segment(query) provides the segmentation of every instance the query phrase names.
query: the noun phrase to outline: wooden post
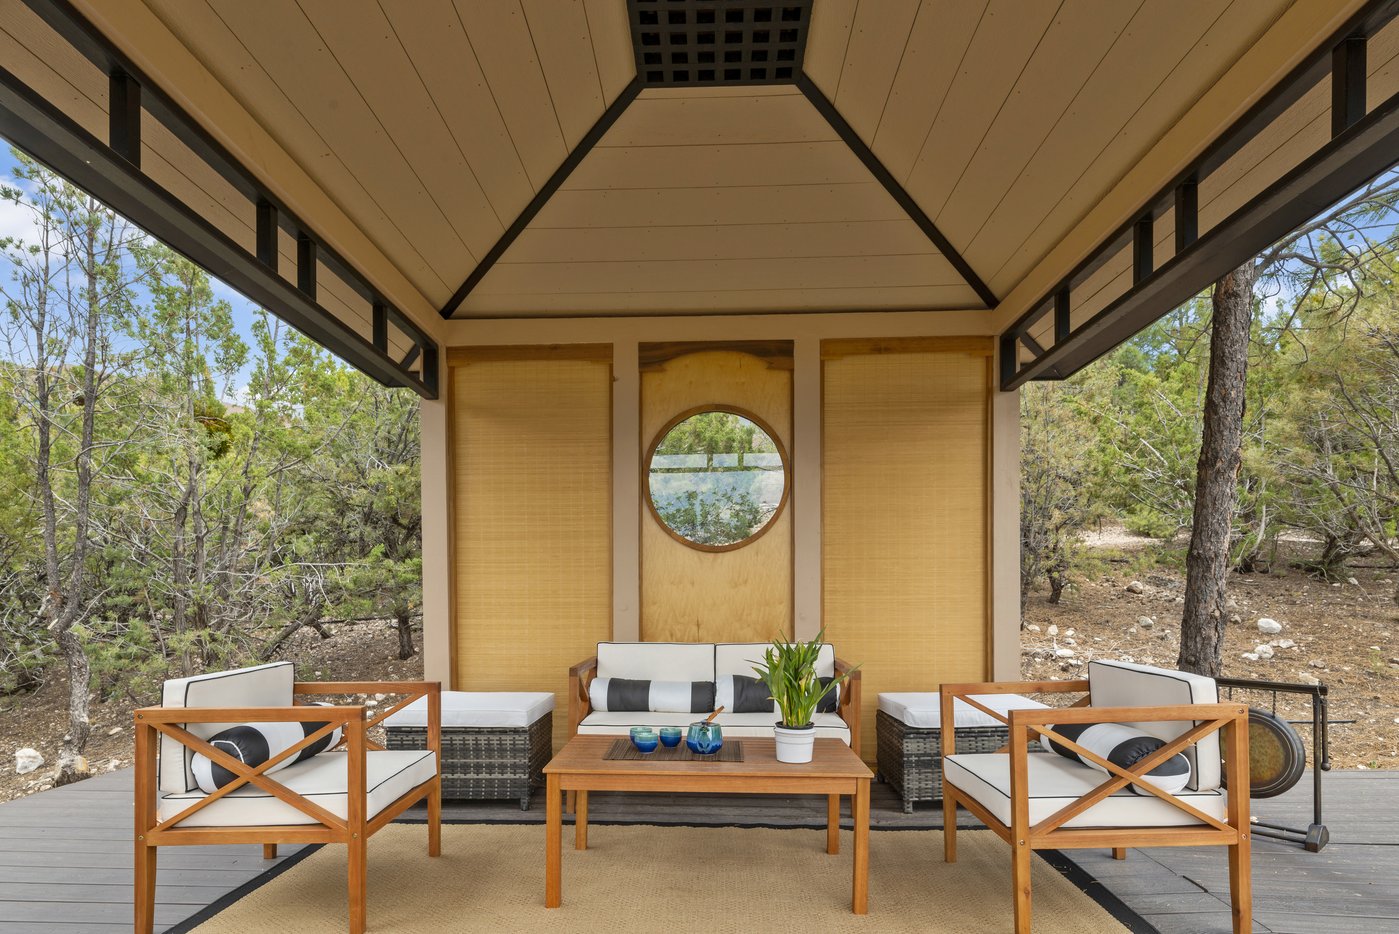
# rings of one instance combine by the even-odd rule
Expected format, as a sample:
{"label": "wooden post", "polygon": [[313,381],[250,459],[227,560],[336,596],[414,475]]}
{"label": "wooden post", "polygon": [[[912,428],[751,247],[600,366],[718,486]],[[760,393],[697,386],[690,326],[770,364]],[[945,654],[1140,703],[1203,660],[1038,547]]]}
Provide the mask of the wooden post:
{"label": "wooden post", "polygon": [[347,723],[345,730],[348,749],[347,772],[347,824],[349,923],[350,934],[364,934],[366,927],[367,883],[366,792],[365,724],[362,716]]}
{"label": "wooden post", "polygon": [[263,858],[266,860],[276,859],[278,854],[277,843],[270,843],[268,844],[263,844]]}
{"label": "wooden post", "polygon": [[1252,930],[1251,905],[1251,850],[1249,805],[1248,710],[1243,709],[1225,729],[1225,779],[1228,787],[1227,810],[1227,822],[1239,832],[1238,842],[1228,847],[1228,854],[1233,930],[1236,934],[1249,934]]}
{"label": "wooden post", "polygon": [[957,798],[947,783],[945,767],[946,758],[955,753],[955,726],[954,711],[955,697],[943,687],[940,696],[941,729],[940,734],[940,753],[943,770],[944,859],[948,863],[955,863],[957,857],[956,836]]}
{"label": "wooden post", "polygon": [[575,846],[577,850],[587,850],[588,818],[588,790],[579,790],[576,796],[575,831]]}
{"label": "wooden post", "polygon": [[546,908],[557,908],[561,903],[561,865],[562,819],[559,780],[557,775],[549,774],[546,778],[546,861],[545,904]]}
{"label": "wooden post", "polygon": [[840,794],[828,795],[827,833],[827,853],[832,855],[839,854],[840,812]]}
{"label": "wooden post", "polygon": [[1127,851],[1125,847],[1114,847],[1112,850],[1112,858],[1116,860],[1126,860],[1127,856]]}
{"label": "wooden post", "polygon": [[428,822],[428,856],[437,858],[441,853],[441,811],[442,789],[441,782],[442,760],[441,737],[441,682],[433,682],[427,696],[428,718],[427,746],[434,753],[437,773],[427,799]]}
{"label": "wooden post", "polygon": [[156,751],[154,730],[137,715],[134,726],[135,784],[134,870],[135,874],[134,901],[134,934],[151,934],[153,929],[155,892],[157,869],[157,847],[146,843],[146,835],[155,825],[155,805]]}
{"label": "wooden post", "polygon": [[1026,727],[1017,723],[1016,712],[1012,712],[1009,739],[1011,763],[1010,790],[1012,808],[1011,835],[1010,842],[1013,854],[1012,875],[1014,902],[1014,929],[1017,934],[1031,934],[1031,863],[1032,853],[1028,809],[1028,772],[1027,751],[1028,735]]}
{"label": "wooden post", "polygon": [[863,916],[868,910],[869,817],[870,790],[868,778],[857,779],[855,793],[852,802],[853,832],[854,840],[852,898],[852,913]]}

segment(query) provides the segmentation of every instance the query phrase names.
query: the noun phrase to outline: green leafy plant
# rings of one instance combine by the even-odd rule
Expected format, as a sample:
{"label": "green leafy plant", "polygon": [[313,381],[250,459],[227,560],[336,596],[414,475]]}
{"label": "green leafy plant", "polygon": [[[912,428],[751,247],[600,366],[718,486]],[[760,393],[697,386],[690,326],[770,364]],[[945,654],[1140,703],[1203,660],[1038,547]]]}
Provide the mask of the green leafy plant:
{"label": "green leafy plant", "polygon": [[755,663],[754,672],[767,687],[782,715],[781,726],[798,729],[810,726],[817,707],[823,698],[836,689],[858,666],[825,681],[816,675],[816,663],[823,643],[824,629],[810,642],[791,641],[779,636],[765,652],[762,662]]}

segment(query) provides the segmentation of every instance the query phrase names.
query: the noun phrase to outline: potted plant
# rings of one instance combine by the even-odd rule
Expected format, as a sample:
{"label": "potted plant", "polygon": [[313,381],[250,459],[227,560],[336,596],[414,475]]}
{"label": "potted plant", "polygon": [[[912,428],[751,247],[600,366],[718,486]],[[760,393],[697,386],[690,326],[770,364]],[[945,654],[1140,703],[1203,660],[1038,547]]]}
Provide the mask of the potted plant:
{"label": "potted plant", "polygon": [[781,714],[781,721],[774,727],[777,761],[791,763],[811,762],[815,734],[814,715],[821,701],[847,679],[849,672],[827,679],[816,676],[816,663],[823,644],[824,628],[813,641],[807,642],[789,640],[779,636],[765,652],[763,660],[754,667],[755,673],[768,689]]}

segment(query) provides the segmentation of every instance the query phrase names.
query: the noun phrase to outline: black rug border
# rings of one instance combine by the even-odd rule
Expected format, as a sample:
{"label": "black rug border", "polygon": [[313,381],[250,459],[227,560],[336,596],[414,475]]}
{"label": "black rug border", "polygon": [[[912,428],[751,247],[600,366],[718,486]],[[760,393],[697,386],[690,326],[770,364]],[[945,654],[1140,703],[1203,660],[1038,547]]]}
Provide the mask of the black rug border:
{"label": "black rug border", "polygon": [[[1058,849],[1032,851],[1133,934],[1161,934],[1157,929],[1087,870]],[[225,894],[186,919],[167,929],[166,934],[186,934],[296,865],[328,844],[308,844],[292,856],[282,859],[278,865]],[[595,826],[683,827],[705,829],[733,828],[738,829],[817,830],[824,829],[821,825],[799,826],[749,822],[716,824],[711,823],[598,820],[590,819],[589,824]],[[530,818],[515,818],[494,820],[443,818],[441,822],[450,825],[544,826],[544,821]],[[885,827],[871,825],[871,832],[889,833],[904,832],[925,832],[944,828],[907,826]],[[427,817],[399,817],[392,823],[407,825],[426,825]],[[957,825],[959,831],[989,830],[984,824]]]}

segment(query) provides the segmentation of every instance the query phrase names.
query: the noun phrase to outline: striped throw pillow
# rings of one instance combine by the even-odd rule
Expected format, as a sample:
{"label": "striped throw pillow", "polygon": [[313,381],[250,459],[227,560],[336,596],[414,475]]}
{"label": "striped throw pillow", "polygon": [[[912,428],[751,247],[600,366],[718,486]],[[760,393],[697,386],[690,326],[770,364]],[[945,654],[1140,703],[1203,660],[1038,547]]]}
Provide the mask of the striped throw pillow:
{"label": "striped throw pillow", "polygon": [[[325,722],[263,722],[237,725],[219,732],[208,740],[210,745],[251,767],[260,765],[325,726]],[[215,763],[202,753],[195,753],[190,763],[199,790],[210,793],[234,780],[236,774]],[[270,774],[296,763],[304,761],[339,744],[343,730],[338,727],[329,734],[263,773]]]}
{"label": "striped throw pillow", "polygon": [[594,711],[629,711],[707,713],[715,709],[715,683],[711,681],[677,682],[614,678],[596,678],[589,684],[589,698]]}
{"label": "striped throw pillow", "polygon": [[[1165,745],[1165,741],[1122,724],[1113,723],[1083,724],[1076,723],[1053,726],[1048,728],[1119,767],[1131,769],[1139,762]],[[1191,771],[1189,760],[1180,752],[1150,770],[1144,777],[1160,790],[1173,794],[1180,792],[1189,782]],[[1107,770],[1046,736],[1041,736],[1041,744],[1045,749],[1082,763],[1107,774]],[[1151,795],[1135,783],[1128,786],[1137,795]]]}

